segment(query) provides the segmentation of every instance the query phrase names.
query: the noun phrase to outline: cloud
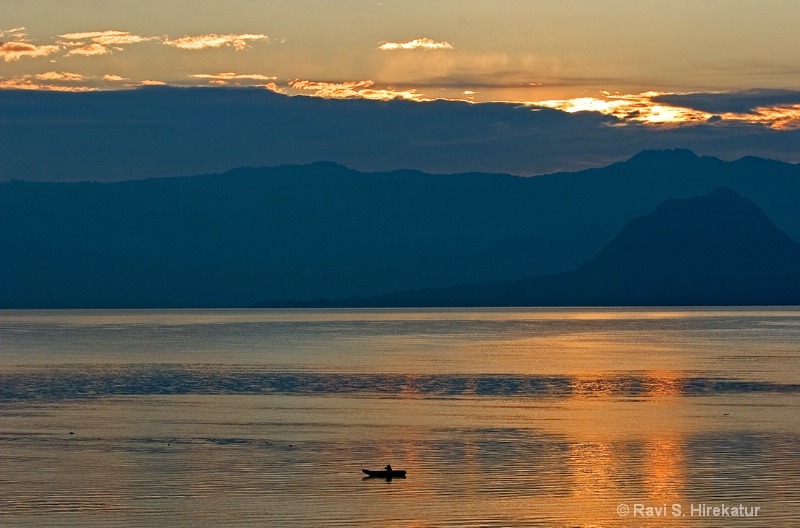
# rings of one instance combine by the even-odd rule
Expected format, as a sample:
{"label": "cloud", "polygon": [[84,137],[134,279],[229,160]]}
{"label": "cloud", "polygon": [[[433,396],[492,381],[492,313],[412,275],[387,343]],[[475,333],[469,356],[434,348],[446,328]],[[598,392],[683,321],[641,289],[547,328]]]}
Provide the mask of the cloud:
{"label": "cloud", "polygon": [[418,38],[413,40],[404,42],[393,42],[383,41],[378,43],[378,49],[384,51],[407,50],[421,49],[430,51],[431,50],[450,50],[454,49],[454,45],[446,41],[437,42],[429,38]]}
{"label": "cloud", "polygon": [[127,79],[115,74],[106,74],[103,76],[103,80],[107,81],[116,82],[127,80]]}
{"label": "cloud", "polygon": [[58,72],[52,71],[46,73],[40,74],[36,74],[35,78],[39,80],[57,81],[72,82],[79,82],[84,81],[88,78],[80,74],[65,72]]}
{"label": "cloud", "polygon": [[624,122],[639,122],[651,125],[681,125],[706,123],[714,115],[705,111],[683,106],[659,103],[656,99],[665,94],[661,92],[651,91],[637,94],[612,94],[608,92],[601,92],[601,97],[584,97],[560,100],[549,100],[533,102],[533,106],[551,108],[561,110],[569,113],[582,112],[596,112],[601,114],[614,116]]}
{"label": "cloud", "polygon": [[106,55],[112,53],[111,49],[101,44],[96,43],[92,43],[83,46],[74,48],[67,53],[66,56],[72,56],[77,55],[89,57]]}
{"label": "cloud", "polygon": [[149,41],[158,39],[158,37],[145,37],[133,34],[127,31],[109,30],[102,31],[82,32],[67,33],[59,35],[60,38],[65,39],[60,42],[61,45],[71,49],[65,56],[73,56],[77,55],[86,57],[101,56],[112,53],[112,47],[116,50],[122,50],[119,46]]}
{"label": "cloud", "polygon": [[756,91],[732,93],[702,94],[674,94],[651,91],[638,94],[619,95],[603,92],[601,97],[587,97],[559,100],[548,100],[529,103],[533,106],[557,109],[568,113],[585,112],[595,112],[620,118],[620,124],[636,122],[657,126],[676,126],[713,124],[718,126],[748,124],[764,126],[774,129],[800,129],[800,92],[782,91]]}
{"label": "cloud", "polygon": [[655,125],[674,125],[696,123],[705,123],[713,115],[706,112],[685,107],[660,104],[653,101],[654,98],[664,94],[660,92],[646,92],[638,94],[611,94],[607,92],[603,92],[601,97],[585,97],[557,100],[536,101],[530,104],[539,107],[544,107],[556,109],[569,113],[584,112],[595,112],[616,117],[624,121],[635,121]]}
{"label": "cloud", "polygon": [[272,82],[262,85],[257,85],[275,93],[286,95],[286,90],[277,86],[277,84],[273,82]]}
{"label": "cloud", "polygon": [[414,90],[397,90],[390,87],[378,89],[372,87],[376,84],[372,80],[354,81],[339,83],[302,80],[297,79],[288,83],[293,89],[303,91],[313,91],[312,96],[330,99],[352,99],[356,98],[387,101],[397,99],[402,99],[416,101],[432,101]]}
{"label": "cloud", "polygon": [[45,73],[35,74],[27,74],[8,79],[4,79],[0,81],[0,89],[34,90],[41,91],[80,92],[96,91],[98,88],[95,77],[88,77],[79,73],[50,71]]}
{"label": "cloud", "polygon": [[[55,78],[49,79],[49,75],[53,73],[56,78],[59,74],[55,72],[33,76],[29,75],[25,75],[8,79],[0,79],[0,90],[25,90],[48,91],[73,92],[86,92],[95,91],[96,89],[91,87],[42,83],[36,82],[39,80],[48,80],[63,81],[68,79],[59,79]],[[78,74],[66,74],[67,76]]]}
{"label": "cloud", "polygon": [[275,83],[276,77],[272,76],[268,76],[261,74],[238,74],[231,72],[224,72],[215,74],[194,74],[190,76],[199,79],[208,79],[209,84],[221,86],[232,84],[236,86],[240,86],[244,84],[239,81],[262,81],[253,83],[243,83],[247,86],[261,87],[273,92],[282,94],[286,94],[286,90],[280,87]]}
{"label": "cloud", "polygon": [[656,102],[691,107],[715,114],[730,113],[748,113],[759,107],[800,104],[800,91],[790,90],[764,89],[756,89],[734,92],[707,92],[685,93],[670,93],[658,95],[652,99]]}
{"label": "cloud", "polygon": [[144,86],[167,86],[167,83],[163,81],[157,80],[143,80],[139,82],[139,85]]}
{"label": "cloud", "polygon": [[722,121],[737,121],[762,124],[774,129],[785,129],[800,130],[800,104],[793,104],[791,105],[781,105],[756,107],[750,112],[742,114],[732,113],[723,113],[720,117]]}
{"label": "cloud", "polygon": [[800,128],[800,91],[790,90],[761,89],[736,92],[721,92],[678,94],[664,94],[654,98],[654,102],[686,106],[714,114],[715,122],[722,123],[726,122],[751,123],[764,125],[774,129],[795,129]]}
{"label": "cloud", "polygon": [[235,50],[240,51],[249,48],[248,41],[255,40],[269,40],[268,35],[258,34],[229,34],[225,35],[209,34],[195,36],[185,36],[181,38],[173,40],[166,39],[161,42],[166,45],[188,50],[199,50],[209,48],[216,48],[224,46],[232,46]]}
{"label": "cloud", "polygon": [[55,45],[42,45],[40,46],[26,42],[18,41],[13,42],[7,42],[0,44],[0,55],[5,62],[15,61],[23,57],[28,57],[33,58],[46,56],[58,52],[61,48]]}
{"label": "cloud", "polygon": [[24,40],[26,36],[25,32],[26,28],[24,27],[17,27],[5,30],[0,30],[0,39],[8,35],[14,35],[17,40]]}
{"label": "cloud", "polygon": [[438,94],[449,91],[451,97],[466,90],[481,91],[481,99],[521,100],[538,90],[533,89],[532,84],[544,82],[554,87],[557,76],[552,73],[560,69],[558,65],[543,59],[506,53],[462,51],[458,53],[437,52],[427,53],[401,52],[381,54],[380,60],[376,62],[376,72],[370,77],[393,83],[397,86],[413,88]]}
{"label": "cloud", "polygon": [[130,32],[113,30],[107,30],[105,31],[85,32],[61,34],[60,37],[69,41],[84,41],[88,40],[94,43],[106,46],[117,46],[155,40],[159,37],[144,37],[132,34]]}
{"label": "cloud", "polygon": [[192,78],[205,79],[209,79],[211,83],[222,84],[226,84],[232,81],[246,80],[261,81],[273,81],[277,78],[273,76],[267,76],[260,74],[238,74],[231,72],[222,72],[224,73],[210,74],[195,74],[191,75]]}

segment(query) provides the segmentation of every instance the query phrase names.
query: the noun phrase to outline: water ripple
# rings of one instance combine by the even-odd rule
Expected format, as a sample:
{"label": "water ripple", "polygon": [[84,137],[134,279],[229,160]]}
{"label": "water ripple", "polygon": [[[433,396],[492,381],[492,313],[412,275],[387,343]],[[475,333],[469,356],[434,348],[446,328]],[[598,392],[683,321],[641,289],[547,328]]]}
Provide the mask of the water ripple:
{"label": "water ripple", "polygon": [[505,397],[528,398],[601,397],[628,398],[668,395],[689,396],[710,396],[734,394],[800,394],[800,384],[712,377],[668,377],[631,373],[590,376],[502,375],[491,374],[467,375],[341,374],[261,371],[228,367],[190,367],[157,364],[153,365],[72,366],[13,371],[0,375],[0,401],[55,401],[125,395],[306,394],[367,395],[386,397]]}

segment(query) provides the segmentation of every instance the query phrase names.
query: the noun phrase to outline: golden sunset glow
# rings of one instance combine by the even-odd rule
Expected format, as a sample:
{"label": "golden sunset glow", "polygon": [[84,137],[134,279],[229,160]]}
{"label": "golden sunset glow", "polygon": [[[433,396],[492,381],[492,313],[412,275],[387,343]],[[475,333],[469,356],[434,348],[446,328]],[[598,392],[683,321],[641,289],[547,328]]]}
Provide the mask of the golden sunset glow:
{"label": "golden sunset glow", "polygon": [[745,114],[737,113],[724,113],[721,117],[726,120],[735,121],[741,121],[766,125],[773,129],[784,130],[793,130],[800,129],[800,104],[792,105],[780,105],[769,107],[756,107],[752,113]]}
{"label": "golden sunset glow", "polygon": [[639,122],[651,125],[672,125],[703,124],[711,122],[716,118],[723,121],[764,125],[776,129],[800,129],[800,104],[790,105],[779,105],[768,107],[757,107],[750,113],[742,113],[726,112],[719,115],[686,107],[672,106],[655,102],[654,98],[661,96],[674,94],[652,91],[639,94],[613,95],[605,92],[599,97],[583,97],[570,99],[541,101],[526,103],[535,106],[557,109],[568,113],[585,112],[594,112],[615,117],[623,121]]}
{"label": "golden sunset glow", "polygon": [[389,87],[380,89],[374,88],[375,82],[371,80],[337,83],[302,80],[295,80],[288,83],[291,88],[302,91],[311,91],[314,97],[333,99],[351,99],[356,98],[378,100],[384,100],[402,99],[416,101],[431,101],[415,90],[396,90]]}
{"label": "golden sunset glow", "polygon": [[713,114],[682,107],[669,106],[652,102],[654,97],[665,95],[667,93],[651,91],[639,94],[613,95],[603,91],[600,97],[585,97],[562,100],[553,100],[532,102],[531,105],[557,109],[570,113],[581,112],[595,112],[616,117],[622,120],[636,121],[651,124],[659,124],[666,125],[704,122],[711,118]]}

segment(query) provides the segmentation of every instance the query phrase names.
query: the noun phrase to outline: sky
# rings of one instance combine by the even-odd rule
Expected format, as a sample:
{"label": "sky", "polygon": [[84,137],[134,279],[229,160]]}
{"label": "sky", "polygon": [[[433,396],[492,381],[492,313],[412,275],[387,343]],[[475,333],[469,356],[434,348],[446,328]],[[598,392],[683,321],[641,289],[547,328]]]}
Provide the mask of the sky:
{"label": "sky", "polygon": [[[586,153],[588,143],[578,143],[573,161],[560,148],[547,162],[488,160],[479,167],[527,175],[597,165],[632,154],[639,147],[682,147],[725,158],[754,154],[799,163],[800,97],[800,2],[793,0],[601,0],[541,1],[409,0],[171,1],[111,0],[4,0],[0,25],[0,93],[16,90],[90,92],[142,90],[153,86],[223,88],[248,87],[283,96],[288,106],[297,106],[297,96],[331,100],[412,101],[427,108],[440,101],[461,103],[458,112],[478,114],[482,105],[499,102],[532,112],[551,108],[575,120],[557,120],[564,130],[553,132],[560,141],[569,141],[568,124],[583,138],[586,119],[576,114],[594,114],[596,127],[631,127],[637,134],[604,132],[608,144],[626,140],[629,147]],[[413,150],[389,164],[342,153],[338,160],[359,168],[416,168],[441,171],[463,170],[468,164],[415,162]],[[325,152],[297,156],[242,156],[241,164],[314,161]],[[23,116],[4,110],[6,132],[22,126],[36,136],[33,120],[42,123],[42,114]],[[0,181],[14,176],[42,178],[42,167],[27,172],[12,162],[1,169]],[[234,159],[207,168],[218,171],[238,162]],[[164,168],[162,174],[177,174],[178,168]],[[695,131],[674,131],[676,127],[696,127]],[[548,124],[528,123],[528,131]]]}

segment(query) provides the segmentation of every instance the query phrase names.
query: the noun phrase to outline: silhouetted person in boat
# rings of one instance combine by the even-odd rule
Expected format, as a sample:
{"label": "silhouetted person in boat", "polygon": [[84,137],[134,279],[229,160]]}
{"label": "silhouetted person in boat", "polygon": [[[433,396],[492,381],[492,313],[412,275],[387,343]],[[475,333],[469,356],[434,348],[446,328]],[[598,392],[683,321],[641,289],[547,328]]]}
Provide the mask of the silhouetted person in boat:
{"label": "silhouetted person in boat", "polygon": [[387,464],[384,469],[386,471],[390,474],[391,474],[392,470],[392,468],[390,464]]}

